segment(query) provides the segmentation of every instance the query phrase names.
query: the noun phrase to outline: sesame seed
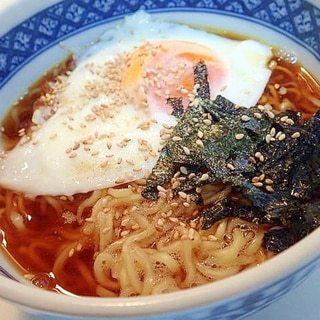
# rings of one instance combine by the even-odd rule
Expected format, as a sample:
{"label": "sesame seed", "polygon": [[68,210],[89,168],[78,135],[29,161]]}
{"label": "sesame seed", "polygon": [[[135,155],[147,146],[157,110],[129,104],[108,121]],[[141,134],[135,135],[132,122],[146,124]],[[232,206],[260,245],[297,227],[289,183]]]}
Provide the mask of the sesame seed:
{"label": "sesame seed", "polygon": [[198,106],[199,104],[199,98],[195,98],[190,102],[190,106]]}
{"label": "sesame seed", "polygon": [[188,237],[190,240],[194,240],[195,230],[196,229],[190,228],[188,232]]}
{"label": "sesame seed", "polygon": [[290,136],[294,139],[295,139],[300,137],[300,132],[295,132]]}
{"label": "sesame seed", "polygon": [[122,162],[122,158],[120,156],[117,160],[117,164],[121,164]]}
{"label": "sesame seed", "polygon": [[249,159],[251,163],[256,164],[256,161],[254,157],[250,156]]}
{"label": "sesame seed", "polygon": [[73,248],[69,250],[68,256],[69,258],[73,256],[75,252],[75,249]]}
{"label": "sesame seed", "polygon": [[88,114],[90,115],[85,116],[85,120],[88,122],[96,120],[97,117],[94,115],[92,114]]}
{"label": "sesame seed", "polygon": [[202,188],[200,187],[196,187],[196,191],[195,189],[196,193],[200,194],[202,192]]}
{"label": "sesame seed", "polygon": [[72,149],[75,150],[76,150],[80,147],[80,143],[76,142],[75,144],[74,142],[74,145]]}
{"label": "sesame seed", "polygon": [[217,237],[213,235],[209,235],[208,238],[209,241],[216,241],[219,239]]}
{"label": "sesame seed", "polygon": [[131,232],[129,230],[125,230],[121,232],[120,235],[122,237],[128,236],[127,235]]}
{"label": "sesame seed", "polygon": [[202,176],[200,177],[200,181],[205,181],[209,179],[209,175],[206,173],[202,174]]}
{"label": "sesame seed", "polygon": [[183,139],[181,137],[175,136],[171,139],[176,142],[178,141],[181,141]]}
{"label": "sesame seed", "polygon": [[203,140],[197,139],[196,142],[197,145],[201,147],[204,147],[204,145],[202,141]]}
{"label": "sesame seed", "polygon": [[130,218],[126,218],[121,221],[121,226],[125,227],[129,225],[130,222]]}
{"label": "sesame seed", "polygon": [[286,88],[282,86],[279,88],[279,94],[281,95],[285,95],[287,92],[287,88]]}
{"label": "sesame seed", "polygon": [[199,130],[197,134],[197,135],[201,140],[203,138],[204,134],[203,132]]}
{"label": "sesame seed", "polygon": [[242,115],[241,118],[242,121],[246,122],[250,120],[250,117],[246,115]]}
{"label": "sesame seed", "polygon": [[255,183],[260,181],[259,177],[257,176],[256,176],[252,178],[251,182]]}
{"label": "sesame seed", "polygon": [[211,120],[207,119],[205,119],[204,118],[203,123],[207,125],[211,125]]}
{"label": "sesame seed", "polygon": [[158,185],[157,188],[158,191],[162,192],[166,192],[166,189],[160,185]]}
{"label": "sesame seed", "polygon": [[272,119],[275,117],[274,113],[268,110],[267,109],[266,113],[269,118]]}
{"label": "sesame seed", "polygon": [[185,192],[181,191],[177,193],[179,194],[178,195],[183,199],[186,199],[187,198],[187,194]]}
{"label": "sesame seed", "polygon": [[123,178],[117,178],[115,181],[116,184],[120,184],[125,182],[125,179]]}
{"label": "sesame seed", "polygon": [[142,152],[147,151],[148,151],[148,147],[144,145],[140,145],[138,148],[138,150]]}
{"label": "sesame seed", "polygon": [[270,136],[273,137],[276,135],[276,130],[273,126],[270,131]]}
{"label": "sesame seed", "polygon": [[104,234],[108,234],[110,232],[111,228],[109,227],[105,227],[107,228],[103,228],[102,233]]}
{"label": "sesame seed", "polygon": [[195,221],[191,221],[190,223],[190,227],[194,229],[196,228],[197,224]]}
{"label": "sesame seed", "polygon": [[283,141],[286,137],[287,136],[283,133],[279,135],[278,139],[279,141]]}
{"label": "sesame seed", "polygon": [[240,133],[235,135],[236,140],[240,140],[244,138],[244,134]]}
{"label": "sesame seed", "polygon": [[173,182],[171,187],[172,189],[176,189],[179,185],[179,181],[177,180]]}
{"label": "sesame seed", "polygon": [[132,230],[136,230],[140,229],[140,225],[138,224],[136,224],[131,227]]}
{"label": "sesame seed", "polygon": [[160,191],[159,193],[159,197],[162,199],[166,199],[167,195],[166,196],[166,192],[164,192]]}
{"label": "sesame seed", "polygon": [[268,144],[275,139],[269,134],[267,134],[265,138],[266,143],[268,143]]}
{"label": "sesame seed", "polygon": [[181,166],[180,168],[180,172],[186,175],[188,174],[187,168],[185,166]]}
{"label": "sesame seed", "polygon": [[267,111],[271,111],[272,109],[272,105],[270,103],[266,103],[263,107],[264,110]]}
{"label": "sesame seed", "polygon": [[274,192],[274,189],[269,185],[268,185],[265,187],[266,191],[270,192]]}
{"label": "sesame seed", "polygon": [[261,182],[253,182],[255,183],[251,183],[256,187],[262,187],[263,185],[263,183]]}
{"label": "sesame seed", "polygon": [[153,151],[150,151],[149,154],[151,157],[156,157],[157,155],[157,153]]}
{"label": "sesame seed", "polygon": [[169,218],[170,221],[175,223],[179,222],[179,219],[178,218],[170,217]]}
{"label": "sesame seed", "polygon": [[[21,136],[25,135],[25,128],[21,128],[18,132],[18,134],[21,138]],[[4,128],[2,126],[2,132],[4,132]]]}
{"label": "sesame seed", "polygon": [[259,176],[259,180],[262,181],[265,179],[265,174],[263,173]]}
{"label": "sesame seed", "polygon": [[180,91],[181,93],[186,94],[188,93],[188,90],[184,88],[183,87]]}
{"label": "sesame seed", "polygon": [[195,178],[196,176],[197,175],[193,172],[189,174],[188,178],[191,179]]}
{"label": "sesame seed", "polygon": [[277,62],[275,60],[271,60],[268,65],[268,66],[271,70],[275,69],[276,65],[277,67]]}
{"label": "sesame seed", "polygon": [[134,164],[133,160],[128,159],[124,160],[126,161],[126,163],[132,166],[134,165]]}
{"label": "sesame seed", "polygon": [[227,168],[233,171],[234,169],[235,171],[235,168],[231,163],[227,163]]}
{"label": "sesame seed", "polygon": [[293,125],[294,123],[295,122],[291,119],[290,118],[286,119],[285,123],[289,125]]}
{"label": "sesame seed", "polygon": [[[169,125],[165,123],[162,125],[165,129],[172,129],[172,126]],[[154,119],[153,118],[153,122],[157,123],[158,122]]]}
{"label": "sesame seed", "polygon": [[[107,159],[108,158],[110,158],[114,157],[114,154],[106,154]],[[87,150],[90,151],[90,150],[91,149]]]}
{"label": "sesame seed", "polygon": [[[170,203],[170,205],[171,208],[175,208],[179,207],[179,203],[177,202],[174,202]],[[178,222],[178,219],[176,218],[170,218],[170,220],[172,219],[176,219],[174,220]]]}
{"label": "sesame seed", "polygon": [[272,179],[268,178],[266,180],[265,178],[265,183],[268,184],[273,184],[274,182]]}
{"label": "sesame seed", "polygon": [[190,149],[184,146],[182,147],[184,152],[186,155],[190,155]]}
{"label": "sesame seed", "polygon": [[262,117],[262,115],[260,113],[256,112],[255,114],[254,112],[254,117],[258,118],[256,119],[261,119]]}
{"label": "sesame seed", "polygon": [[174,178],[178,178],[180,175],[180,171],[178,171],[174,174]]}
{"label": "sesame seed", "polygon": [[108,166],[108,161],[105,161],[101,163],[100,166],[102,168],[104,168]]}

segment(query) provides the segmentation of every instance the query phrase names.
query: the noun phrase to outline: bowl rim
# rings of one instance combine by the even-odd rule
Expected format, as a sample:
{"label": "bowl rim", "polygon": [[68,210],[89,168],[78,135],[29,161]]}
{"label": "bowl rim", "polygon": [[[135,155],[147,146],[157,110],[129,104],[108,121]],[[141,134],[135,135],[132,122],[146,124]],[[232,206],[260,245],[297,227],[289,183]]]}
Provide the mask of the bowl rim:
{"label": "bowl rim", "polygon": [[[273,284],[283,277],[288,277],[299,269],[317,260],[320,256],[320,227],[309,235],[290,248],[259,266],[222,280],[195,288],[155,296],[122,298],[110,298],[67,296],[54,293],[13,281],[0,275],[0,297],[14,304],[30,309],[50,313],[77,316],[87,316],[104,317],[108,315],[113,316],[139,316],[163,313],[163,305],[167,306],[165,312],[172,312],[201,307],[208,304],[231,301],[241,296]],[[13,10],[18,5],[27,3],[23,0],[3,0],[0,4],[0,15],[2,10]],[[59,0],[47,0],[46,7],[61,1]],[[38,0],[30,0],[34,3],[39,4]],[[319,5],[316,0],[310,2]],[[237,283],[237,288],[233,285]]]}

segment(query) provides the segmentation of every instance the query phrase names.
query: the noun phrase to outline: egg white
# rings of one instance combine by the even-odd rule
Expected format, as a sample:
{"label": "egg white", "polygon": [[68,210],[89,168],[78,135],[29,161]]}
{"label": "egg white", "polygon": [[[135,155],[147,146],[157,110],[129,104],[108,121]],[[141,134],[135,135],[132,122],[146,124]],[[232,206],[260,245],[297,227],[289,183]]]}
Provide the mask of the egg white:
{"label": "egg white", "polygon": [[[0,160],[0,184],[7,188],[19,191],[31,196],[42,195],[71,195],[108,187],[142,178],[150,172],[156,161],[164,142],[160,135],[169,136],[171,127],[176,124],[175,118],[167,113],[166,109],[159,106],[148,105],[148,95],[144,104],[138,105],[134,96],[136,87],[127,90],[121,86],[121,77],[128,68],[132,54],[140,46],[153,41],[173,41],[179,45],[179,41],[191,42],[205,47],[211,52],[223,72],[219,85],[211,88],[212,95],[221,94],[236,103],[249,107],[256,104],[263,91],[271,73],[266,66],[272,55],[270,48],[252,40],[241,41],[231,40],[181,25],[155,20],[144,12],[139,12],[125,19],[123,23],[114,29],[106,31],[97,42],[79,55],[75,54],[77,65],[70,75],[62,77],[53,87],[52,97],[43,100],[43,105],[34,112],[33,119],[33,130],[28,136],[22,137],[20,142]],[[134,82],[139,86],[139,81]]]}

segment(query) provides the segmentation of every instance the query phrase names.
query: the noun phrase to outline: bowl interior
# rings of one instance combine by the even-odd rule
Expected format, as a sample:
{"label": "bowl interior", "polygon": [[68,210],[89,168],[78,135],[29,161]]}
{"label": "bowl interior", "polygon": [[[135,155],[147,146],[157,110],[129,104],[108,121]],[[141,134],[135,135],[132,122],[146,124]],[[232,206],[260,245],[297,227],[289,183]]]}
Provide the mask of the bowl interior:
{"label": "bowl interior", "polygon": [[[72,49],[80,50],[93,40],[94,42],[107,27],[116,25],[123,16],[140,8],[149,10],[158,18],[181,23],[186,23],[199,27],[209,27],[213,30],[225,30],[259,40],[274,47],[278,47],[293,52],[306,68],[315,74],[320,68],[320,10],[310,3],[292,2],[283,6],[276,2],[244,1],[239,5],[237,1],[221,1],[177,2],[174,7],[168,5],[169,1],[136,1],[133,6],[126,1],[116,1],[109,4],[105,1],[83,1],[74,2],[62,1],[48,1],[47,7],[37,2],[31,11],[28,1],[18,1],[6,10],[13,10],[18,4],[28,8],[26,18],[21,12],[20,19],[14,20],[2,13],[11,29],[3,31],[0,41],[0,100],[2,104],[0,111],[0,118],[4,115],[8,107],[27,91],[28,87],[46,71],[65,58]],[[320,230],[316,230],[300,242],[283,253],[258,267],[227,279],[201,287],[181,292],[154,297],[107,299],[64,296],[42,291],[28,286],[4,255],[0,254],[0,264],[14,276],[19,279],[20,283],[1,277],[0,296],[12,302],[32,309],[43,310],[47,312],[100,317],[106,315],[136,316],[162,313],[164,304],[168,312],[175,312],[197,308],[202,312],[207,312],[205,305],[216,303],[218,313],[226,301],[230,301],[230,312],[241,309],[241,313],[250,311],[245,309],[246,302],[251,310],[267,305],[286,291],[299,284],[315,266],[318,258]],[[252,298],[258,296],[260,301]]]}

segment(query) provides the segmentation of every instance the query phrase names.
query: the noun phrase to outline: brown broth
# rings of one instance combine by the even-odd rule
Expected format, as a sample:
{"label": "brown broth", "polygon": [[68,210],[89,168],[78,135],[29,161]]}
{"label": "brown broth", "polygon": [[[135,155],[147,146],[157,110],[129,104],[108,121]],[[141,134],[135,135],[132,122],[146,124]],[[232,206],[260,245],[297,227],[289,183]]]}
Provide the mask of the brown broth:
{"label": "brown broth", "polygon": [[73,69],[74,61],[72,57],[70,56],[60,63],[59,65],[54,67],[46,73],[37,81],[29,87],[28,91],[15,105],[10,108],[8,112],[2,120],[1,125],[2,132],[1,135],[4,145],[7,150],[11,149],[16,145],[20,138],[19,131],[21,129],[30,127],[33,113],[36,102],[40,96],[49,91],[48,82],[55,80],[58,75],[64,74],[68,71]]}
{"label": "brown broth", "polygon": [[[10,219],[10,215],[3,214],[0,219],[0,225],[3,232],[1,242],[7,253],[13,259],[23,274],[32,275],[36,275],[35,284],[44,287],[48,287],[60,291],[63,289],[79,295],[95,295],[95,289],[96,283],[92,274],[93,254],[94,252],[93,245],[90,239],[85,237],[82,232],[81,225],[76,222],[68,223],[62,216],[62,212],[58,212],[48,204],[43,197],[38,197],[34,200],[24,199],[24,208],[23,217],[25,228],[18,231]],[[57,257],[63,248],[76,242],[81,244],[82,249],[67,260],[68,261],[61,270],[60,274],[53,274],[52,270]],[[73,201],[60,200],[64,211],[75,213],[79,205],[89,195],[77,195]],[[44,283],[50,279],[50,283]]]}

